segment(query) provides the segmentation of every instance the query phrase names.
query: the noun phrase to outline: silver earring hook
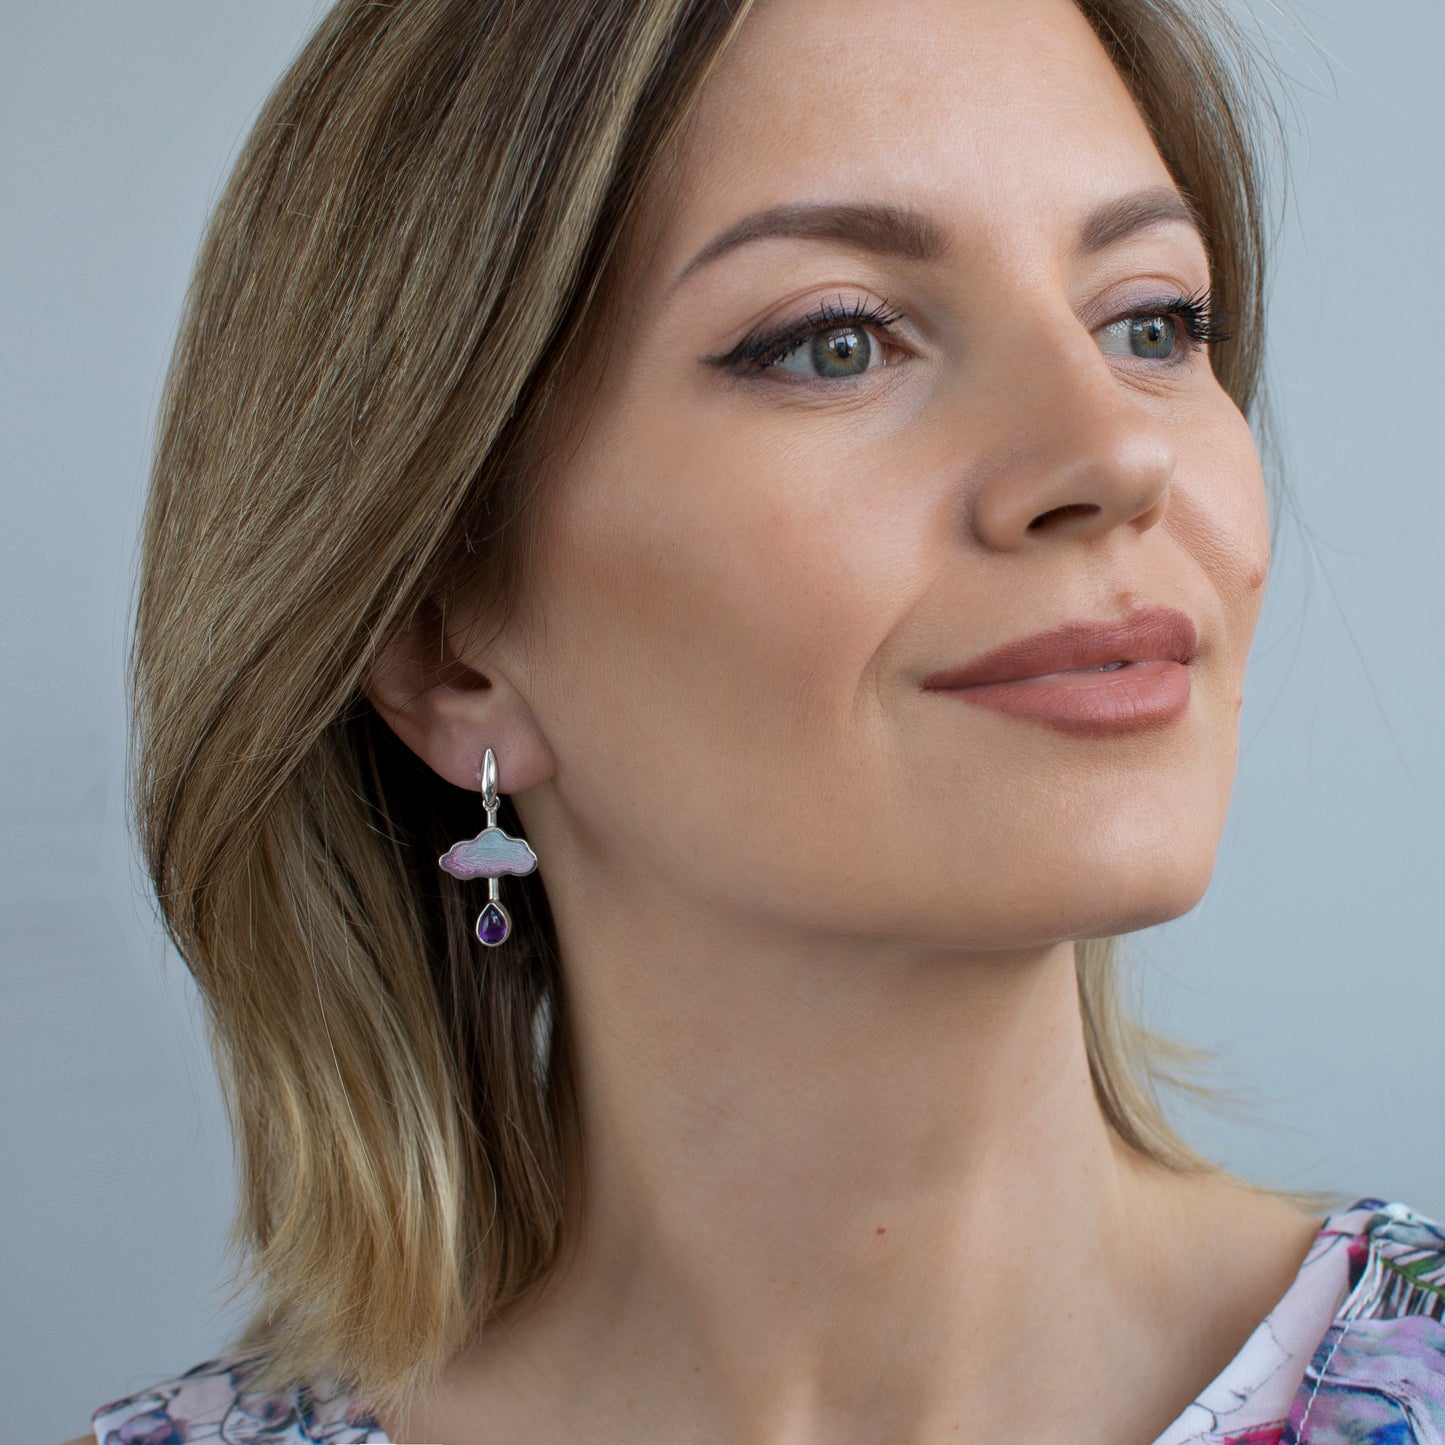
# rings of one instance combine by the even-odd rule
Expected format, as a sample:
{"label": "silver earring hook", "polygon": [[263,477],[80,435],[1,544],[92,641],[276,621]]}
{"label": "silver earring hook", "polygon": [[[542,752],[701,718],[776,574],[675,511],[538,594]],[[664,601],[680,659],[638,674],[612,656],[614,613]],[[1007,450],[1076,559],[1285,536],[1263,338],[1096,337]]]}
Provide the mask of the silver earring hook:
{"label": "silver earring hook", "polygon": [[483,763],[478,776],[482,786],[483,804],[489,815],[497,808],[498,771],[494,751],[489,746],[485,752]]}

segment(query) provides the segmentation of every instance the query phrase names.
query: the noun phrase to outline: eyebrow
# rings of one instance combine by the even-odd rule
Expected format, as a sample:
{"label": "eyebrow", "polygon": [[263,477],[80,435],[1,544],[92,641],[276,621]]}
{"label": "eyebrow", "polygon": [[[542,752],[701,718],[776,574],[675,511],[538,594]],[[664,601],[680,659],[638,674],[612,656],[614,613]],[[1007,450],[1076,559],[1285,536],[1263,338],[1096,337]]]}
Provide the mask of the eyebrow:
{"label": "eyebrow", "polygon": [[[951,246],[947,230],[930,215],[913,207],[874,202],[819,202],[783,204],[746,215],[717,235],[684,266],[669,288],[669,296],[698,270],[742,246],[760,240],[789,237],[850,245],[878,256],[890,256],[914,262],[932,262],[944,258]],[[1087,215],[1076,238],[1075,255],[1081,258],[1096,254],[1147,228],[1181,222],[1204,236],[1203,221],[1194,206],[1176,189],[1162,185],[1129,193],[1102,203]]]}
{"label": "eyebrow", "polygon": [[1076,246],[1076,255],[1081,258],[1094,255],[1145,229],[1169,223],[1183,223],[1197,232],[1202,240],[1206,231],[1203,220],[1196,207],[1177,190],[1168,186],[1157,186],[1120,196],[1099,206],[1085,218]]}

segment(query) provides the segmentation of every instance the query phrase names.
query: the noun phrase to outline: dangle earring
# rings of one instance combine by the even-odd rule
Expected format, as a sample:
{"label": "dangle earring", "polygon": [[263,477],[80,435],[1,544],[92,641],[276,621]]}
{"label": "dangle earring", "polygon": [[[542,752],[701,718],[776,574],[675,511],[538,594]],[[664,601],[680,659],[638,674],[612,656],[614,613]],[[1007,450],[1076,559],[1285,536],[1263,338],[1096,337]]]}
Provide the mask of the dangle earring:
{"label": "dangle earring", "polygon": [[498,805],[496,760],[492,748],[487,748],[479,777],[488,825],[475,838],[454,844],[439,860],[440,866],[454,877],[467,879],[484,876],[488,878],[488,900],[477,920],[475,931],[478,939],[485,945],[494,947],[502,943],[511,933],[511,918],[499,899],[499,875],[525,875],[531,873],[537,865],[537,858],[525,840],[508,835],[495,823]]}

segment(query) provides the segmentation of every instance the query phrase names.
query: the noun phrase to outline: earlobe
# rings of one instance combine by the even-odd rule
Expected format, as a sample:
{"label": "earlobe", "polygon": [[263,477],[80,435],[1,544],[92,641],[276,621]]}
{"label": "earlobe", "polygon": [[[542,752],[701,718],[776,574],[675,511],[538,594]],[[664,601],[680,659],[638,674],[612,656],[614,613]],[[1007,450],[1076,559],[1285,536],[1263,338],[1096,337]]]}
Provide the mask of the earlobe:
{"label": "earlobe", "polygon": [[459,788],[478,790],[481,764],[490,746],[504,775],[504,792],[519,793],[552,773],[555,764],[525,700],[499,670],[489,667],[487,676],[452,652],[437,619],[421,618],[389,639],[377,656],[364,692],[395,735],[438,775]]}

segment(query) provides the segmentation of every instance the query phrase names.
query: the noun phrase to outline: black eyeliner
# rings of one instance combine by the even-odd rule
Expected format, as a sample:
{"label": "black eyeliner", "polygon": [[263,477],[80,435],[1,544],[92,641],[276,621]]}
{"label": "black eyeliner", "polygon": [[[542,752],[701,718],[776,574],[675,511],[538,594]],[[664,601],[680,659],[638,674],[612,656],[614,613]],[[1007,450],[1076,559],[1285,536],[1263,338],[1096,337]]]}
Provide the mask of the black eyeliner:
{"label": "black eyeliner", "polygon": [[826,302],[808,314],[778,330],[753,334],[727,353],[703,358],[710,364],[735,371],[762,370],[821,330],[841,324],[868,325],[884,330],[904,317],[904,313],[888,306],[855,301],[844,307]]}
{"label": "black eyeliner", "polygon": [[[825,328],[845,324],[875,327],[884,332],[905,315],[887,304],[876,305],[855,300],[846,306],[826,302],[783,328],[753,334],[728,352],[702,358],[707,364],[735,372],[762,371]],[[1227,327],[1228,315],[1215,306],[1211,287],[1190,294],[1158,299],[1126,313],[1119,321],[1167,315],[1176,318],[1195,347],[1209,347],[1234,339]]]}

